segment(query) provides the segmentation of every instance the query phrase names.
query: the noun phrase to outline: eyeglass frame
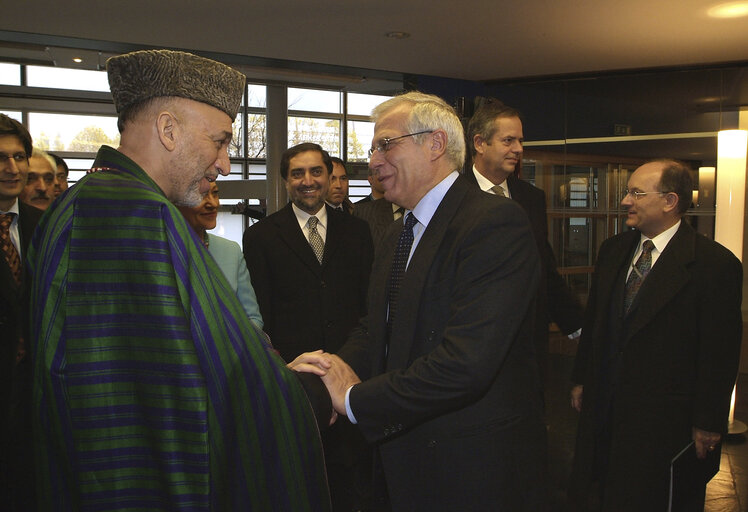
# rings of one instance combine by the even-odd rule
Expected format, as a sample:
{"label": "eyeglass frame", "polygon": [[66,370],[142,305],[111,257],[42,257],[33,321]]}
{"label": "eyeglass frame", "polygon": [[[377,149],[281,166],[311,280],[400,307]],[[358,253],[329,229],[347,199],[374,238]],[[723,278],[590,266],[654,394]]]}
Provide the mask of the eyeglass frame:
{"label": "eyeglass frame", "polygon": [[434,133],[435,130],[425,130],[423,131],[407,134],[392,138],[383,138],[378,141],[377,144],[368,150],[368,155],[370,159],[373,156],[374,152],[386,153],[389,149],[389,145],[394,141],[401,139],[418,135]]}
{"label": "eyeglass frame", "polygon": [[627,188],[623,191],[624,193],[623,197],[632,196],[636,202],[642,197],[651,194],[656,194],[665,195],[673,192],[671,191],[651,191],[645,192],[635,191],[631,191]]}

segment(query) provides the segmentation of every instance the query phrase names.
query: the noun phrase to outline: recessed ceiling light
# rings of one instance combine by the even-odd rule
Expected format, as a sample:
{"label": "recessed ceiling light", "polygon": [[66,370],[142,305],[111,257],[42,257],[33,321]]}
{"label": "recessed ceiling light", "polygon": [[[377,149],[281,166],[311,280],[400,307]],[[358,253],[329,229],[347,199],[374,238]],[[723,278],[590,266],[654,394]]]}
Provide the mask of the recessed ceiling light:
{"label": "recessed ceiling light", "polygon": [[387,38],[400,39],[405,39],[410,37],[410,33],[405,32],[401,31],[393,31],[385,34]]}
{"label": "recessed ceiling light", "polygon": [[83,59],[79,57],[76,57],[71,60],[76,63],[82,63],[83,61]]}
{"label": "recessed ceiling light", "polygon": [[740,1],[736,2],[732,2],[720,4],[710,8],[708,11],[708,16],[716,18],[734,18],[748,15],[748,1]]}

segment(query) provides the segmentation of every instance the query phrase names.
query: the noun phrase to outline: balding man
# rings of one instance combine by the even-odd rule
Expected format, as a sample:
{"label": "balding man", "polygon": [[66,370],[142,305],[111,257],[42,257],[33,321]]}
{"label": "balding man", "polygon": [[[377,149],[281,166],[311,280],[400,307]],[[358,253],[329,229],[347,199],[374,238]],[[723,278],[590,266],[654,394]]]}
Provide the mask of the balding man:
{"label": "balding man", "polygon": [[106,65],[121,134],[120,148],[101,147],[92,171],[63,196],[54,211],[40,226],[29,254],[33,276],[32,307],[36,449],[40,470],[37,486],[40,510],[134,509],[247,510],[330,510],[318,428],[303,389],[247,315],[219,267],[174,205],[196,206],[217,176],[229,172],[228,146],[232,137],[232,126],[244,92],[245,76],[223,64],[182,52],[147,50],[111,58]]}
{"label": "balding man", "polygon": [[[726,431],[731,392],[737,373],[742,327],[741,303],[742,287],[742,267],[738,259],[723,246],[696,233],[683,218],[692,200],[691,172],[684,164],[670,160],[657,160],[642,165],[630,177],[621,205],[627,211],[626,225],[632,229],[604,241],[599,251],[573,376],[572,406],[581,411],[570,491],[574,511],[668,511],[671,460],[693,440],[693,451],[684,455],[685,465],[719,468],[719,442]],[[692,480],[685,487],[691,492],[674,494],[671,511],[703,511],[706,480]]]}

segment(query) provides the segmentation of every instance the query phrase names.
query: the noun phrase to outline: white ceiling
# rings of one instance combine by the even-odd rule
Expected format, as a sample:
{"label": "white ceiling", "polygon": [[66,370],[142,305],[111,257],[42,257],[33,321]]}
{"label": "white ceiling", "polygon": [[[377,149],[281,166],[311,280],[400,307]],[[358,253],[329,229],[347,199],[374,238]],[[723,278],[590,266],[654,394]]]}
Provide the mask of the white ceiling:
{"label": "white ceiling", "polygon": [[[748,18],[716,19],[707,17],[707,9],[720,1],[700,0],[528,0],[509,2],[498,0],[470,0],[462,2],[442,0],[276,0],[272,2],[187,0],[76,0],[70,3],[57,0],[9,0],[3,3],[0,30],[44,34],[33,39],[44,46],[51,36],[165,47],[358,68],[474,80],[488,80],[618,70],[748,61]],[[386,38],[386,32],[407,31],[411,37],[401,40]]]}

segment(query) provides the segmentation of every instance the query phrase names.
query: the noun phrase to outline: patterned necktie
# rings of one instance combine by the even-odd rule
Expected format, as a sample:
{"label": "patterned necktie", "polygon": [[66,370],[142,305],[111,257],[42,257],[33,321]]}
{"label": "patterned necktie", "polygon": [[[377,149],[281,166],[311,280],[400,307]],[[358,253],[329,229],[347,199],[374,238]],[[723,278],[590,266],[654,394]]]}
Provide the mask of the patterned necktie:
{"label": "patterned necktie", "polygon": [[417,220],[412,212],[407,214],[404,226],[400,235],[393,260],[389,279],[388,294],[388,299],[389,311],[387,325],[389,335],[391,331],[397,307],[397,302],[399,294],[399,289],[405,272],[410,251],[414,240],[413,227]]}
{"label": "patterned necktie", "polygon": [[404,212],[405,211],[403,207],[398,207],[393,213],[393,220],[397,220],[401,218],[403,216]]}
{"label": "patterned necktie", "polygon": [[21,263],[18,251],[12,241],[10,234],[10,227],[15,213],[6,213],[4,214],[0,214],[0,243],[6,260],[17,285],[20,285],[21,281]]}
{"label": "patterned necktie", "polygon": [[646,240],[643,245],[641,254],[633,268],[626,282],[625,288],[624,305],[624,314],[628,312],[644,280],[651,269],[652,261],[652,257],[651,253],[654,248],[654,243],[650,240]]}
{"label": "patterned necktie", "polygon": [[502,197],[506,197],[506,195],[503,188],[499,185],[494,185],[490,190],[495,193],[494,194]]}
{"label": "patterned necktie", "polygon": [[307,225],[309,232],[309,242],[320,264],[322,263],[324,251],[324,242],[320,234],[318,233],[317,228],[318,220],[316,216],[311,216],[308,220]]}

